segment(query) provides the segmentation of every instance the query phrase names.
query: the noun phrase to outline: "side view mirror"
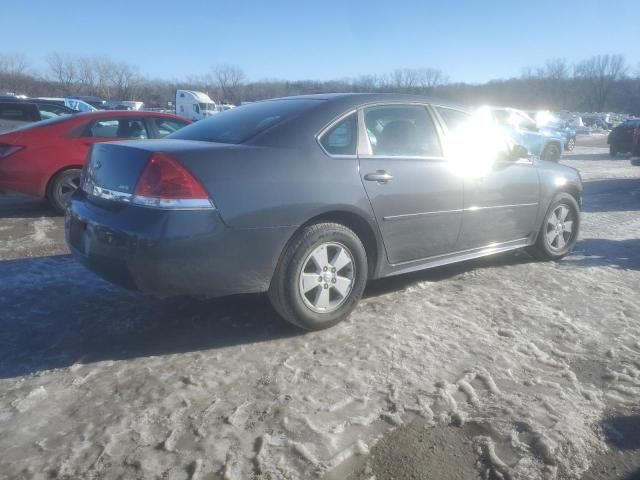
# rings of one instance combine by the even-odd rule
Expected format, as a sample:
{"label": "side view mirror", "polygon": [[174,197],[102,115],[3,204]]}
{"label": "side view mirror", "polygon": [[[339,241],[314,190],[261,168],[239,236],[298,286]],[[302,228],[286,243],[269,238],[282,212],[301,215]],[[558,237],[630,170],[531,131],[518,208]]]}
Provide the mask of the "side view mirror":
{"label": "side view mirror", "polygon": [[517,144],[513,146],[513,147],[509,153],[508,158],[512,161],[516,161],[523,158],[528,158],[530,157],[528,149],[522,145]]}

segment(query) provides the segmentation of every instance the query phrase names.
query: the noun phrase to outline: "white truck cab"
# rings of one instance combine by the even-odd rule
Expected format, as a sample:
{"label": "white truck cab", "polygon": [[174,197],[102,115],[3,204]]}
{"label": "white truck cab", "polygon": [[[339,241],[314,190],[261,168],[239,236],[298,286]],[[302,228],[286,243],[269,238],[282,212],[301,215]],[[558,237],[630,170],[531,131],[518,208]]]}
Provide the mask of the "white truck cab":
{"label": "white truck cab", "polygon": [[219,113],[214,102],[210,98],[207,94],[198,91],[182,90],[176,90],[175,111],[176,115],[181,116],[190,120],[195,121],[207,118],[212,115]]}

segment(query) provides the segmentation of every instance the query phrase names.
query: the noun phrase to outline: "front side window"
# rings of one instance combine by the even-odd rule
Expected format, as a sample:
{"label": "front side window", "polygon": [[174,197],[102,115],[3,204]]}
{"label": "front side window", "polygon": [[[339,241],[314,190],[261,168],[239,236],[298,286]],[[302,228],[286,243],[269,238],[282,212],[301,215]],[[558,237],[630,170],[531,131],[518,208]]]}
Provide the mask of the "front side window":
{"label": "front side window", "polygon": [[356,155],[356,114],[353,113],[332,127],[321,136],[320,143],[329,155]]}
{"label": "front side window", "polygon": [[392,105],[366,108],[364,112],[366,130],[371,149],[373,155],[404,157],[442,157],[442,152],[435,126],[425,106],[409,105]]}
{"label": "front side window", "polygon": [[96,138],[131,139],[147,139],[148,135],[142,119],[134,119],[124,118],[122,119],[117,119],[101,120],[94,122],[85,136]]}

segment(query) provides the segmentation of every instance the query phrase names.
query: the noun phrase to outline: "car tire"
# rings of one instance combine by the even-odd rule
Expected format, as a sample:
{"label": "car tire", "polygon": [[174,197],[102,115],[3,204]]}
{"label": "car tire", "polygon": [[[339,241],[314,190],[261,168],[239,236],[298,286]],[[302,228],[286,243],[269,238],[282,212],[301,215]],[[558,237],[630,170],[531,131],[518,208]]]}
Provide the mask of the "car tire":
{"label": "car tire", "polygon": [[79,186],[81,170],[74,168],[70,168],[57,173],[50,181],[47,190],[47,199],[51,206],[60,214],[64,214],[66,210],[67,204],[71,195]]}
{"label": "car tire", "polygon": [[280,259],[269,290],[269,297],[274,308],[284,319],[297,326],[306,330],[320,330],[333,326],[346,318],[356,306],[364,291],[368,276],[367,254],[362,242],[354,232],[341,224],[331,223],[319,223],[305,227],[292,240]]}
{"label": "car tire", "polygon": [[609,153],[610,157],[616,157],[618,153],[618,150],[616,146],[612,144],[609,147]]}
{"label": "car tire", "polygon": [[561,151],[559,146],[555,143],[549,143],[544,149],[542,153],[540,159],[548,161],[558,162],[561,156]]}
{"label": "car tire", "polygon": [[573,138],[569,138],[566,145],[566,150],[568,151],[572,151],[575,149],[576,139],[572,137]]}
{"label": "car tire", "polygon": [[552,201],[542,223],[535,244],[528,249],[529,253],[536,258],[542,260],[550,260],[557,261],[569,254],[575,245],[579,234],[580,224],[580,208],[576,200],[572,195],[565,193],[559,193]]}

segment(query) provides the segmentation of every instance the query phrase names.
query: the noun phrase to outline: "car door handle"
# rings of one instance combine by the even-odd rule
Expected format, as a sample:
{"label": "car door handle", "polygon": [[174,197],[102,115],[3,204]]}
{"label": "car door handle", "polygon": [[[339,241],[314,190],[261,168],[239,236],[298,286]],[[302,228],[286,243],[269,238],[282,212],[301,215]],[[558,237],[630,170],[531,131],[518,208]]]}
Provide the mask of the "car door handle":
{"label": "car door handle", "polygon": [[373,173],[369,173],[364,176],[364,179],[368,181],[375,181],[381,183],[386,183],[392,179],[393,179],[393,176],[387,172],[383,170],[379,170]]}

